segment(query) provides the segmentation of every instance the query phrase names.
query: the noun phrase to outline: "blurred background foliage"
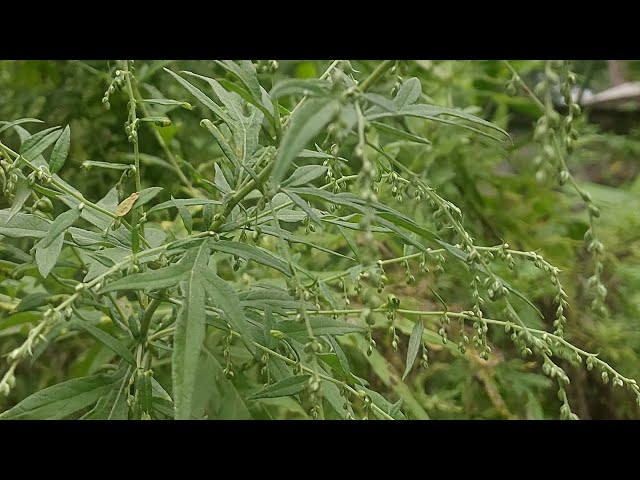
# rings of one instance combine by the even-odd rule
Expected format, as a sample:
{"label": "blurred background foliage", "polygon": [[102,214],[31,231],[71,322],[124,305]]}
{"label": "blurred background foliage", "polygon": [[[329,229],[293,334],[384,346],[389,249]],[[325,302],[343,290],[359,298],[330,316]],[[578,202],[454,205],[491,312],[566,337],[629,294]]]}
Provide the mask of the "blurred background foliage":
{"label": "blurred background foliage", "polygon": [[[634,111],[585,111],[577,123],[581,135],[568,161],[571,170],[602,210],[599,232],[606,248],[604,280],[608,289],[609,318],[597,318],[589,309],[590,299],[583,287],[593,268],[582,241],[589,219],[577,195],[550,182],[536,180],[534,125],[540,114],[534,103],[522,93],[510,97],[504,87],[512,74],[502,61],[404,61],[403,76],[420,78],[426,103],[463,108],[501,126],[511,134],[515,145],[499,144],[462,130],[407,118],[411,130],[433,142],[428,146],[401,141],[388,150],[416,172],[425,171],[432,187],[464,212],[464,224],[478,245],[498,245],[504,240],[517,249],[537,251],[562,270],[561,279],[570,297],[566,336],[573,344],[598,353],[622,374],[640,380],[640,179],[640,125]],[[404,369],[408,337],[404,337],[397,353],[390,348],[385,329],[380,329],[379,352],[368,358],[352,354],[354,374],[372,379],[372,386],[393,402],[402,394],[408,412],[425,410],[431,418],[534,419],[557,418],[559,405],[553,383],[542,374],[537,360],[521,360],[504,332],[491,333],[493,354],[488,362],[471,352],[461,355],[454,346],[444,346],[435,332],[431,343],[428,369],[414,368],[403,385],[395,380]],[[131,154],[124,130],[127,106],[123,95],[112,95],[109,111],[100,102],[112,79],[116,63],[107,61],[29,61],[0,61],[0,120],[37,117],[52,125],[71,125],[72,139],[69,160],[61,176],[93,200],[101,198],[119,180],[118,172],[81,169],[83,161],[130,162]],[[0,410],[36,390],[75,376],[86,375],[105,353],[88,338],[76,337],[50,347],[31,364],[20,367],[18,386],[8,399],[0,399]],[[602,383],[598,375],[564,364],[572,380],[568,390],[574,411],[582,418],[640,418],[640,410],[627,392]],[[192,112],[149,104],[154,115],[168,114],[173,123],[168,129],[152,126],[179,157],[206,175],[219,149],[202,131]],[[437,279],[430,274],[411,285],[405,285],[403,268],[388,272],[390,289],[424,308],[439,305],[427,285],[431,282],[453,308],[467,309],[471,300],[468,287],[458,274],[459,266],[451,262]],[[210,61],[138,61],[136,75],[143,96],[181,99],[196,104],[161,68],[168,66],[212,76],[221,75]],[[155,136],[141,131],[140,147],[144,169],[143,186],[167,185],[163,200],[185,194],[163,157],[163,152]],[[524,265],[506,274],[549,318],[554,316],[552,285],[533,265]],[[597,93],[611,86],[607,61],[575,61],[579,88]],[[274,79],[319,77],[329,63],[325,61],[282,61],[275,77],[265,76],[263,85],[268,91]],[[532,88],[545,66],[543,61],[513,61],[512,65]],[[28,290],[0,274],[0,300],[29,294]],[[272,416],[279,418],[306,418],[306,413],[293,403],[289,410],[283,401]],[[2,325],[0,312],[0,352],[10,351],[16,341]],[[640,80],[640,61],[625,62],[627,80]],[[363,77],[377,62],[351,61]],[[425,225],[433,222],[419,206],[411,213]],[[525,319],[533,327],[551,329],[529,313]],[[396,255],[402,255],[402,244],[381,245]],[[399,321],[399,329],[408,336],[413,323]],[[211,337],[209,346],[214,353],[220,342]],[[396,201],[388,194],[383,200],[395,206]],[[355,342],[345,350],[366,348]],[[0,208],[7,208],[6,200],[0,198]]]}

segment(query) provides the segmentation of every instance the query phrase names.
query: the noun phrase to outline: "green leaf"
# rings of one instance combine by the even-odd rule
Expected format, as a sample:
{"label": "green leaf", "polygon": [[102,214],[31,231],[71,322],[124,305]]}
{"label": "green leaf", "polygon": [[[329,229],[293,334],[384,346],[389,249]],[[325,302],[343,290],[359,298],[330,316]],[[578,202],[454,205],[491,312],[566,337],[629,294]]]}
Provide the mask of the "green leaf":
{"label": "green leaf", "polygon": [[347,378],[350,378],[351,376],[350,366],[346,355],[337,341],[330,334],[326,338],[332,346],[335,353],[339,361],[339,365]]}
{"label": "green leaf", "polygon": [[300,208],[317,224],[322,228],[322,219],[314,209],[310,207],[308,203],[297,194],[287,190],[284,190],[284,193]]}
{"label": "green leaf", "polygon": [[[102,230],[106,229],[112,222],[112,218],[108,215],[90,208],[83,208],[81,215],[82,218]],[[115,211],[118,203],[118,197],[115,187],[109,191],[105,197],[95,204],[106,210],[113,212]],[[78,199],[69,195],[62,195],[58,199],[72,209],[77,208],[80,202]],[[123,226],[122,228],[126,233],[127,245],[130,245],[130,234]],[[65,187],[78,194],[80,194],[75,188],[65,185]],[[118,235],[119,231],[111,231],[108,235],[113,236]]]}
{"label": "green leaf", "polygon": [[[235,149],[232,154],[224,152],[232,162],[236,159],[241,165],[246,165],[258,146],[258,138],[264,114],[260,111],[252,107],[248,107],[248,115],[245,115],[243,103],[241,98],[237,93],[226,91],[216,80],[188,72],[183,72],[206,81],[211,86],[219,100],[223,103],[226,108],[231,121],[226,123],[232,132],[234,141]],[[204,124],[214,136],[224,151],[224,147],[225,139],[220,137],[215,126],[205,120]]]}
{"label": "green leaf", "polygon": [[341,307],[335,299],[332,291],[328,285],[324,281],[320,280],[318,283],[318,286],[322,295],[325,299],[330,305],[332,309],[337,310],[341,309]]}
{"label": "green leaf", "polygon": [[196,389],[194,395],[193,418],[202,418],[205,414],[208,419],[233,420],[252,419],[252,415],[245,404],[242,397],[232,382],[226,377],[219,361],[204,347],[197,373]]}
{"label": "green leaf", "polygon": [[[297,158],[310,158],[329,159],[333,159],[341,161],[348,164],[348,160],[344,158],[320,151],[316,151],[304,149],[297,156]],[[316,145],[317,149],[321,148]]]}
{"label": "green leaf", "polygon": [[325,175],[328,167],[319,165],[308,165],[297,168],[289,178],[285,180],[282,184],[283,187],[290,186],[292,187],[304,185],[311,182],[316,179]]}
{"label": "green leaf", "polygon": [[142,102],[147,103],[160,105],[165,106],[178,106],[188,110],[192,110],[193,106],[187,102],[183,101],[179,101],[170,99],[163,99],[155,98],[153,99],[143,99]]}
{"label": "green leaf", "polygon": [[254,400],[264,398],[273,398],[296,395],[296,394],[300,393],[306,389],[310,375],[296,375],[277,382],[266,387],[260,391],[248,397],[248,400]]}
{"label": "green leaf", "polygon": [[394,98],[393,102],[397,110],[402,110],[405,106],[413,104],[418,100],[422,92],[422,88],[419,78],[413,77],[404,82]]}
{"label": "green leaf", "polygon": [[40,242],[36,245],[35,260],[38,267],[38,270],[43,278],[46,278],[57,262],[57,260],[62,250],[64,239],[64,232],[56,237],[44,248],[40,243]]}
{"label": "green leaf", "polygon": [[199,272],[202,276],[204,280],[204,287],[214,303],[217,307],[223,310],[233,329],[240,333],[243,342],[249,351],[259,360],[259,356],[257,350],[253,342],[254,340],[249,324],[244,314],[240,301],[236,292],[230,285],[205,266]]}
{"label": "green leaf", "polygon": [[51,127],[53,128],[46,129],[32,136],[23,142],[20,149],[20,153],[23,158],[28,161],[32,161],[40,155],[52,144],[59,138],[61,132],[59,131],[60,127]]}
{"label": "green leaf", "polygon": [[123,171],[131,169],[131,165],[124,163],[113,163],[97,161],[93,161],[87,160],[82,163],[82,168],[89,170],[93,167],[103,168],[108,169]]}
{"label": "green leaf", "polygon": [[0,420],[38,420],[52,420],[63,419],[76,412],[94,403],[113,389],[114,384],[122,379],[125,371],[121,370],[113,374],[102,374],[74,379],[40,390],[23,400],[11,409],[0,414]]}
{"label": "green leaf", "polygon": [[202,346],[206,334],[205,293],[201,271],[206,268],[210,250],[207,242],[203,242],[196,250],[196,256],[193,267],[182,284],[184,294],[181,311],[176,322],[172,363],[173,396],[176,420],[191,419],[192,403],[196,377]]}
{"label": "green leaf", "polygon": [[3,125],[0,129],[0,133],[13,127],[24,123],[44,123],[43,121],[38,119],[32,118],[24,118],[9,122],[0,122],[0,124],[4,124]]}
{"label": "green leaf", "polygon": [[42,320],[42,312],[37,312],[30,311],[26,312],[21,312],[10,315],[8,317],[0,319],[0,331],[17,325],[21,325],[27,323],[34,323]]}
{"label": "green leaf", "polygon": [[446,120],[438,117],[443,115],[447,115],[458,119],[467,121],[473,124],[483,126],[499,132],[509,139],[511,138],[506,131],[492,123],[458,109],[422,104],[415,104],[406,106],[400,110],[387,111],[383,111],[379,108],[375,108],[365,113],[366,118],[371,121],[382,118],[397,116],[411,116],[448,124],[456,125],[476,132],[488,137],[501,141],[504,140],[499,138],[465,124],[456,121]]}
{"label": "green leaf", "polygon": [[200,90],[189,82],[167,68],[163,69],[170,74],[186,89],[197,99],[213,112],[218,117],[228,124],[231,120],[229,116],[210,98]]}
{"label": "green leaf", "polygon": [[320,96],[327,95],[332,84],[327,80],[317,79],[302,79],[288,78],[279,81],[275,84],[269,93],[269,96],[273,101],[286,96]]}
{"label": "green leaf", "polygon": [[223,171],[217,163],[214,166],[214,184],[222,194],[227,194],[231,192],[231,188],[226,178],[225,177]]}
{"label": "green leaf", "polygon": [[264,115],[267,120],[274,126],[275,122],[273,106],[269,99],[268,95],[265,90],[261,87],[262,98],[261,102],[257,99],[243,87],[223,78],[219,79],[219,83],[228,91],[236,93],[248,103],[258,108]]}
{"label": "green leaf", "polygon": [[[277,237],[281,237],[289,243],[297,243],[307,245],[313,248],[326,253],[354,261],[354,259],[348,256],[346,256],[335,251],[321,246],[307,240],[303,237],[296,236],[287,230],[266,226],[260,226],[262,233]],[[280,218],[279,213],[278,216]]]}
{"label": "green leaf", "polygon": [[[367,331],[366,327],[323,316],[313,315],[310,318],[310,322],[314,335],[342,335],[350,333],[363,333]],[[306,339],[308,336],[307,328],[305,323],[298,322],[291,320],[286,320],[276,323],[276,329],[292,337]]]}
{"label": "green leaf", "polygon": [[101,294],[119,290],[152,290],[170,288],[178,284],[186,275],[191,270],[192,266],[179,263],[181,264],[173,265],[156,270],[150,270],[145,272],[128,275],[122,278],[112,282],[103,287],[100,291]]}
{"label": "green leaf", "polygon": [[205,204],[203,209],[202,216],[204,224],[204,228],[205,230],[209,230],[213,222],[214,214],[214,210],[212,204]]}
{"label": "green leaf", "polygon": [[208,205],[219,205],[221,202],[217,200],[207,199],[194,198],[192,199],[174,199],[155,205],[146,212],[149,214],[153,212],[167,209],[176,207],[175,208],[191,206]]}
{"label": "green leaf", "polygon": [[140,118],[139,121],[142,122],[154,123],[156,126],[161,127],[168,127],[172,125],[171,121],[168,117],[158,116],[151,116],[153,117],[148,117]]}
{"label": "green leaf", "polygon": [[[373,349],[372,355],[366,357],[374,373],[382,382],[385,385],[391,389],[404,400],[405,412],[411,412],[414,419],[424,419],[428,421],[429,417],[422,404],[414,395],[411,389],[403,382],[393,366],[383,357],[377,349]],[[392,405],[377,394],[365,389],[375,403],[381,407],[385,411],[390,412]],[[351,336],[350,338],[364,355],[369,346],[369,342],[362,336]]]}
{"label": "green leaf", "polygon": [[349,247],[354,254],[358,262],[362,264],[362,262],[358,246],[357,245],[350,235],[348,235],[344,228],[338,225],[337,227],[342,236]]}
{"label": "green leaf", "polygon": [[101,329],[88,323],[75,319],[70,322],[70,324],[87,332],[126,361],[126,362],[135,367],[136,366],[136,362],[132,354],[126,346],[122,342]]}
{"label": "green leaf", "polygon": [[348,413],[355,417],[353,410],[350,403],[346,403],[347,407],[345,410],[345,401],[338,388],[334,383],[328,382],[322,382],[320,388],[320,393],[329,403],[342,419],[346,419]]}
{"label": "green leaf", "polygon": [[297,309],[300,305],[300,301],[294,298],[285,290],[271,286],[257,286],[256,288],[238,292],[238,296],[242,304],[248,307],[256,308],[259,310],[266,310],[268,305],[275,308],[288,309]]}
{"label": "green leaf", "polygon": [[[409,243],[424,251],[425,247],[399,230],[396,226],[400,226],[429,240],[438,240],[438,235],[417,224],[407,216],[379,202],[369,202],[369,205],[375,209],[375,214],[377,222],[383,226],[402,236],[403,239]],[[367,214],[366,203],[364,199],[350,193],[342,193],[336,194],[315,188],[302,187],[287,190],[305,197],[317,198],[323,200],[348,207],[362,214]],[[331,222],[345,226],[343,223]]]}
{"label": "green leaf", "polygon": [[223,60],[221,61],[215,61],[215,62],[237,78],[238,78],[256,104],[262,105],[262,91],[257,77],[257,73],[254,64],[249,60],[241,60],[237,62],[229,60]]}
{"label": "green leaf", "polygon": [[177,204],[172,195],[171,200],[173,201],[174,205],[178,210],[180,216],[187,232],[191,235],[193,225],[193,221],[192,216],[189,210],[183,205]]}
{"label": "green leaf", "polygon": [[44,306],[48,304],[50,300],[50,294],[42,292],[27,294],[14,309],[9,313],[16,313],[26,311],[36,310],[38,308]]}
{"label": "green leaf", "polygon": [[291,274],[288,264],[283,260],[271,253],[261,248],[243,243],[231,241],[220,240],[211,244],[212,249],[218,251],[238,256],[246,260],[252,260],[277,270],[290,277]]}
{"label": "green leaf", "polygon": [[409,340],[405,370],[402,377],[403,381],[411,370],[414,364],[420,347],[422,343],[422,337],[424,330],[424,326],[423,322],[420,318],[415,324],[412,330]]}
{"label": "green leaf", "polygon": [[9,221],[9,210],[0,210],[0,235],[12,238],[42,238],[46,236],[52,222],[34,215],[21,213],[15,214]]}
{"label": "green leaf", "polygon": [[36,248],[45,248],[52,244],[59,237],[64,234],[69,227],[80,218],[81,213],[77,208],[73,208],[61,214],[57,217],[50,226],[47,234],[36,246]]}
{"label": "green leaf", "polygon": [[52,151],[49,164],[49,170],[51,174],[57,173],[63,166],[67,158],[70,146],[70,128],[68,124],[56,142]]}
{"label": "green leaf", "polygon": [[279,185],[292,162],[311,140],[316,137],[339,112],[339,102],[328,97],[318,97],[310,99],[299,108],[291,117],[276,157],[272,177],[274,184]]}
{"label": "green leaf", "polygon": [[142,190],[134,204],[133,203],[132,209],[138,208],[148,203],[160,193],[164,189],[161,187],[151,187]]}
{"label": "green leaf", "polygon": [[[296,223],[301,222],[306,219],[307,215],[303,212],[298,211],[289,209],[283,209],[275,212],[275,216],[277,217],[280,222],[292,223]],[[271,220],[269,218],[265,218],[263,223],[267,223]]]}
{"label": "green leaf", "polygon": [[112,387],[110,392],[102,397],[91,410],[81,417],[80,420],[127,420],[128,416],[129,408],[126,402],[126,394],[121,391],[120,386],[117,384]]}
{"label": "green leaf", "polygon": [[138,369],[135,382],[138,395],[138,404],[143,412],[150,414],[153,410],[153,399],[151,381],[151,376],[145,373]]}
{"label": "green leaf", "polygon": [[32,191],[26,178],[20,178],[17,183],[16,190],[14,194],[13,203],[8,215],[7,222],[11,220],[22,208],[24,204],[29,197]]}
{"label": "green leaf", "polygon": [[370,123],[377,129],[381,131],[385,132],[398,138],[426,145],[431,145],[431,142],[425,138],[419,136],[404,130],[398,129],[385,124],[380,122],[374,121]]}

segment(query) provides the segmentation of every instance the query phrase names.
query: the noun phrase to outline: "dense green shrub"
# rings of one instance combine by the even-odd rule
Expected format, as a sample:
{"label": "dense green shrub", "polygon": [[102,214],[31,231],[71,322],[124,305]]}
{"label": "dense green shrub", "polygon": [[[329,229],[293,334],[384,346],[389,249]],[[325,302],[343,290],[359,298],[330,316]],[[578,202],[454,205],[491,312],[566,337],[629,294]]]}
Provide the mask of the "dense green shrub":
{"label": "dense green shrub", "polygon": [[[640,397],[637,383],[614,370],[606,361],[621,352],[635,360],[634,346],[617,349],[597,337],[598,325],[625,326],[614,318],[637,309],[621,285],[609,285],[607,275],[637,276],[632,270],[609,267],[605,247],[621,227],[600,213],[599,199],[612,191],[585,182],[573,162],[605,137],[587,122],[569,92],[579,79],[566,62],[281,62],[127,62],[4,63],[5,99],[12,97],[0,124],[3,188],[8,205],[0,212],[1,338],[6,360],[0,391],[9,399],[0,418],[458,418],[556,418],[578,418],[571,407],[592,417],[594,408],[582,405],[586,375],[628,390],[621,406]],[[526,82],[542,72],[534,92]],[[509,119],[524,125],[509,135]],[[603,356],[586,351],[610,345]],[[557,89],[564,106],[559,109],[553,95]]]}

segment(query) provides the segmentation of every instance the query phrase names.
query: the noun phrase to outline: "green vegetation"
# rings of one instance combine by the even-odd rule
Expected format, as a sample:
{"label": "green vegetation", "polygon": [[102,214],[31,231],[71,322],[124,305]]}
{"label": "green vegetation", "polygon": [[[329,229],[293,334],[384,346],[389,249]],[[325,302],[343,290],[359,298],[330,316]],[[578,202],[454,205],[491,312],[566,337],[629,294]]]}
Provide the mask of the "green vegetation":
{"label": "green vegetation", "polygon": [[[640,131],[617,111],[605,112],[606,123],[579,106],[573,91],[606,89],[606,62],[530,61],[124,61],[0,61],[0,82],[0,419],[461,419],[639,418],[640,334],[637,323],[640,300],[640,235],[638,161]],[[628,64],[632,76],[639,70],[635,62]]]}

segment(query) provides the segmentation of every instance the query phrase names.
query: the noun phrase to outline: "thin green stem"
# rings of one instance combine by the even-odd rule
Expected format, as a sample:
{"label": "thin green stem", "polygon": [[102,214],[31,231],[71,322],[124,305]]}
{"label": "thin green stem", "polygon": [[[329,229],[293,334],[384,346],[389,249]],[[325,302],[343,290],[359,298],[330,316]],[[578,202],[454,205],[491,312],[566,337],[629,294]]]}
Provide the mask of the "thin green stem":
{"label": "thin green stem", "polygon": [[141,322],[140,333],[139,339],[140,337],[141,342],[145,341],[147,336],[152,319],[154,313],[163,301],[159,299],[153,299],[146,308],[144,315]]}
{"label": "thin green stem", "polygon": [[372,85],[376,82],[389,70],[394,66],[395,60],[385,60],[380,63],[372,73],[358,86],[358,90],[362,93],[366,92]]}
{"label": "thin green stem", "polygon": [[516,78],[519,84],[525,91],[534,102],[542,111],[546,111],[546,108],[544,104],[530,89],[517,72],[511,65],[509,61],[505,60],[503,61],[512,73]]}
{"label": "thin green stem", "polygon": [[[51,179],[51,185],[58,189],[59,191],[68,195],[81,202],[86,206],[115,220],[119,220],[130,232],[132,230],[132,226],[126,220],[88,200],[81,193],[68,188],[65,184],[57,180],[52,174],[49,178]],[[40,170],[38,167],[7,146],[0,142],[0,148],[9,156],[13,156],[16,162],[22,162],[35,172]],[[150,245],[143,235],[139,236],[145,247],[150,247]]]}
{"label": "thin green stem", "polygon": [[[305,96],[298,103],[291,111],[288,116],[284,123],[285,127],[293,116],[296,111],[305,103],[309,97]],[[326,79],[337,65],[340,63],[340,60],[334,60],[326,70],[319,78],[322,79]]]}
{"label": "thin green stem", "polygon": [[[156,141],[162,149],[165,155],[176,172],[180,180],[189,190],[192,195],[197,197],[201,196],[200,192],[194,187],[184,174],[180,168],[177,160],[156,128],[150,127]],[[145,117],[151,117],[150,113],[147,107],[143,102],[143,98],[138,89],[137,85],[132,85],[133,93],[135,98],[139,103],[140,109]]]}

